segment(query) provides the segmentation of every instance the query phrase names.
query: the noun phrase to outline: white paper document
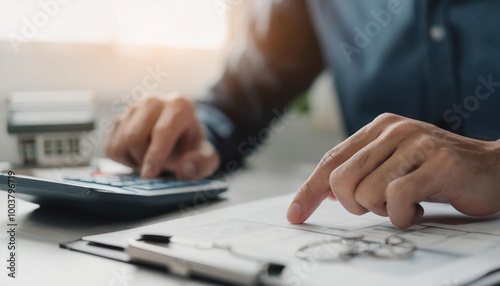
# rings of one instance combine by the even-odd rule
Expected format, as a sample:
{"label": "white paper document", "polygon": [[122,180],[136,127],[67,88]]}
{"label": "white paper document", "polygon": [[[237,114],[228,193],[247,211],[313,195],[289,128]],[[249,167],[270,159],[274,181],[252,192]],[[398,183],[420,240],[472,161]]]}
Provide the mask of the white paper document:
{"label": "white paper document", "polygon": [[[461,285],[500,267],[500,215],[478,218],[469,217],[461,214],[448,205],[427,203],[423,204],[426,213],[421,224],[405,230],[394,227],[388,219],[371,214],[357,216],[350,214],[337,202],[326,200],[307,222],[301,225],[293,225],[287,222],[285,216],[289,204],[293,196],[287,195],[228,208],[176,220],[118,232],[85,237],[84,240],[121,247],[125,247],[128,239],[137,237],[143,234],[163,234],[203,242],[215,242],[219,244],[229,245],[235,252],[285,264],[286,268],[281,283],[285,285]],[[399,235],[417,244],[417,249],[411,257],[398,260],[389,260],[366,256],[356,256],[346,261],[322,262],[297,258],[296,253],[298,249],[313,242],[339,236],[361,234],[367,241],[380,242],[392,235]]]}

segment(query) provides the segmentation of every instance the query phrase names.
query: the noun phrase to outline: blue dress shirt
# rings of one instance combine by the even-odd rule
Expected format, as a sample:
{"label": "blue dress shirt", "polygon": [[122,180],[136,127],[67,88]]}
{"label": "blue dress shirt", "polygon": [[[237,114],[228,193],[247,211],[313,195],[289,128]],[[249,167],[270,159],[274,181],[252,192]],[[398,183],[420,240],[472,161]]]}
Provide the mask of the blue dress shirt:
{"label": "blue dress shirt", "polygon": [[224,74],[198,104],[201,119],[205,124],[210,139],[222,157],[222,168],[227,168],[227,164],[239,163],[244,156],[252,152],[265,137],[271,122],[285,112],[284,107],[309,87],[316,76],[324,69],[333,70],[346,129],[350,135],[385,111],[428,122],[447,130],[469,137],[491,140],[500,138],[500,28],[500,1],[490,0],[287,0],[282,1],[266,1],[255,10],[244,41],[235,44],[228,58]]}

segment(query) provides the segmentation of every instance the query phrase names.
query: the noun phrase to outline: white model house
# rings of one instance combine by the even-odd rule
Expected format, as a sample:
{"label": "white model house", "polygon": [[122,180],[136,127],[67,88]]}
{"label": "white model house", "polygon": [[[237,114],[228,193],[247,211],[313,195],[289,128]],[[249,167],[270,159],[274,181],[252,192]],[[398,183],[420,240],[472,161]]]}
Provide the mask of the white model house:
{"label": "white model house", "polygon": [[8,98],[8,106],[7,125],[8,133],[17,137],[18,147],[19,164],[27,166],[75,166],[89,164],[91,154],[88,142],[84,142],[85,134],[94,129],[96,118],[96,110],[95,95],[89,91],[47,91],[45,92],[20,92],[12,93]]}

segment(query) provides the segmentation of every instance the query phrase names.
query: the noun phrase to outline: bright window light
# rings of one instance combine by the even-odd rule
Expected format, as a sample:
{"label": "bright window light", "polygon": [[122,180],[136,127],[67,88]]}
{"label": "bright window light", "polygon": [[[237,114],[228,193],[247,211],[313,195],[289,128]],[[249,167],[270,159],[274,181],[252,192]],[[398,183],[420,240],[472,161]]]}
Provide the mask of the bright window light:
{"label": "bright window light", "polygon": [[85,43],[96,44],[110,44],[183,47],[205,49],[216,49],[223,45],[227,36],[226,17],[217,7],[216,2],[221,0],[0,0],[0,41]]}

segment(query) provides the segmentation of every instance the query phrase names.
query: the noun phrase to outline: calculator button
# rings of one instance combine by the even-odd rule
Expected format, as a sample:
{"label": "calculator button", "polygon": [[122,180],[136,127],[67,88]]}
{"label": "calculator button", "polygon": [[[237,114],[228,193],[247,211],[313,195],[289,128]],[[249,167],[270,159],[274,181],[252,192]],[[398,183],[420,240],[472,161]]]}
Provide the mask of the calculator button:
{"label": "calculator button", "polygon": [[98,184],[109,185],[111,184],[110,180],[105,177],[102,176],[98,176],[94,178],[94,182]]}
{"label": "calculator button", "polygon": [[115,182],[111,182],[110,185],[116,187],[123,187],[128,186],[136,184],[135,183],[131,181],[125,182],[121,181],[117,181]]}
{"label": "calculator button", "polygon": [[75,181],[79,181],[80,176],[66,175],[64,175],[63,178],[65,180]]}
{"label": "calculator button", "polygon": [[78,181],[89,183],[93,183],[95,182],[94,177],[88,176],[82,176],[78,178]]}

